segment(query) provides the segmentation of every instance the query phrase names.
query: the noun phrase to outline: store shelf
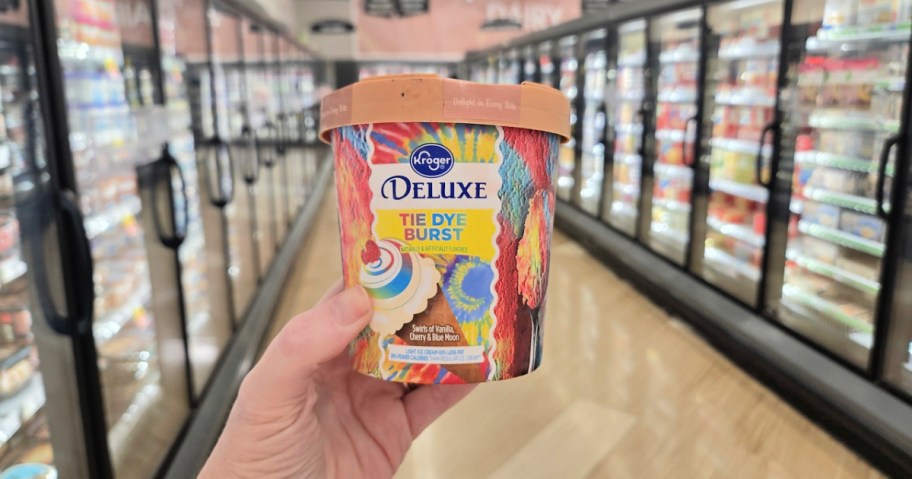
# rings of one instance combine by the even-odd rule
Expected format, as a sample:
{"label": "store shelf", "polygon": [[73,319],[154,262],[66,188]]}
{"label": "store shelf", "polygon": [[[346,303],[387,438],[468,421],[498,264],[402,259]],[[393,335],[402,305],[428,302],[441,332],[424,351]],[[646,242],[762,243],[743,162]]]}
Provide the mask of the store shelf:
{"label": "store shelf", "polygon": [[27,382],[23,388],[12,396],[0,401],[0,447],[2,447],[39,413],[46,403],[46,395],[43,385],[41,373],[36,372]]}
{"label": "store shelf", "polygon": [[693,171],[690,167],[682,165],[675,165],[663,163],[656,163],[654,166],[654,171],[657,175],[668,178],[686,179],[690,180],[693,176]]}
{"label": "store shelf", "polygon": [[780,52],[780,45],[779,41],[774,40],[761,43],[741,44],[720,49],[718,53],[718,58],[724,60],[735,60],[778,57]]}
{"label": "store shelf", "polygon": [[737,152],[747,154],[756,155],[760,153],[764,156],[772,156],[772,147],[769,145],[763,145],[762,150],[758,142],[738,139],[724,138],[712,138],[709,142],[710,146],[728,151]]}
{"label": "store shelf", "polygon": [[137,311],[145,310],[151,298],[151,286],[147,284],[132,295],[119,307],[107,314],[95,320],[92,328],[97,348],[100,349],[103,345],[116,336],[123,328],[128,323],[133,319]]}
{"label": "store shelf", "polygon": [[877,202],[873,199],[829,191],[812,187],[804,187],[802,191],[803,196],[807,199],[848,209],[872,215],[877,215]]}
{"label": "store shelf", "polygon": [[[804,165],[822,166],[830,168],[841,169],[866,173],[876,173],[878,168],[878,164],[868,159],[858,158],[817,151],[803,151],[801,152],[796,152],[794,158],[796,163]],[[887,176],[894,176],[895,170],[893,165],[888,164],[886,170]]]}
{"label": "store shelf", "polygon": [[810,50],[830,49],[840,47],[845,43],[884,42],[908,42],[912,31],[908,22],[901,24],[883,24],[848,26],[837,28],[821,28],[814,37],[810,37],[807,41],[806,48]]}
{"label": "store shelf", "polygon": [[746,92],[738,90],[734,91],[720,92],[715,95],[714,100],[717,105],[732,106],[739,106],[756,107],[771,108],[775,106],[776,102],[776,97],[772,96]]}
{"label": "store shelf", "polygon": [[713,217],[707,217],[707,225],[712,229],[726,236],[737,240],[759,249],[764,247],[765,243],[764,235],[758,234],[748,227],[743,225],[728,223]]}
{"label": "store shelf", "polygon": [[28,265],[24,262],[20,256],[16,255],[0,261],[0,292],[14,286],[19,284],[28,271]]}
{"label": "store shelf", "polygon": [[643,126],[642,123],[620,123],[615,126],[615,131],[620,135],[641,134],[643,130]]}
{"label": "store shelf", "polygon": [[685,142],[683,141],[693,142],[695,138],[693,134],[685,133],[685,130],[665,129],[655,130],[655,137],[657,140],[677,143]]}
{"label": "store shelf", "polygon": [[670,212],[681,213],[688,213],[692,210],[690,204],[673,200],[661,198],[653,198],[652,201],[653,206]]}
{"label": "store shelf", "polygon": [[644,52],[636,54],[630,54],[618,57],[617,64],[618,68],[634,68],[641,67],[645,66],[646,54]]}
{"label": "store shelf", "polygon": [[877,257],[882,257],[884,253],[885,248],[883,244],[832,228],[812,223],[803,220],[798,223],[799,231],[804,234],[848,248],[868,254]]}
{"label": "store shelf", "polygon": [[114,204],[104,211],[86,217],[84,222],[87,236],[91,239],[105,233],[119,228],[125,220],[131,217],[136,217],[141,211],[141,200],[137,196],[132,196]]}
{"label": "store shelf", "polygon": [[660,53],[659,58],[659,64],[665,65],[683,63],[696,63],[699,59],[699,52],[694,50],[686,50],[684,51],[665,51]]}
{"label": "store shelf", "polygon": [[731,273],[737,273],[740,277],[744,277],[754,282],[760,281],[760,272],[758,268],[748,263],[733,256],[722,250],[712,247],[707,247],[704,254],[704,258],[707,264],[712,266],[719,272],[731,277],[736,277]]}
{"label": "store shelf", "polygon": [[638,165],[642,164],[642,159],[640,155],[632,154],[615,154],[613,161],[615,164]]}
{"label": "store shelf", "polygon": [[657,103],[676,104],[695,104],[697,100],[697,94],[696,90],[691,90],[689,89],[685,91],[676,90],[659,92],[657,96]]}
{"label": "store shelf", "polygon": [[898,133],[899,129],[899,122],[895,120],[886,120],[870,116],[851,115],[847,115],[845,111],[833,110],[815,110],[809,115],[808,122],[808,126],[820,129],[851,130],[862,130],[876,132]]}
{"label": "store shelf", "polygon": [[720,179],[715,179],[710,181],[710,188],[713,190],[761,203],[767,203],[769,193],[766,188],[758,185],[753,185]]}
{"label": "store shelf", "polygon": [[626,91],[626,90],[619,93],[617,97],[617,101],[628,103],[638,103],[643,101],[645,97],[644,91]]}
{"label": "store shelf", "polygon": [[880,287],[879,283],[844,270],[835,266],[803,255],[794,250],[789,250],[786,255],[787,259],[808,271],[823,276],[867,294],[872,295],[879,295]]}
{"label": "store shelf", "polygon": [[615,192],[620,192],[624,194],[631,195],[635,196],[639,194],[639,185],[634,185],[618,182],[614,182],[613,187]]}
{"label": "store shelf", "polygon": [[781,301],[787,305],[792,302],[804,307],[809,308],[854,330],[870,333],[873,333],[873,324],[845,313],[839,306],[823,299],[818,296],[808,293],[793,285],[787,284],[783,286],[783,293]]}

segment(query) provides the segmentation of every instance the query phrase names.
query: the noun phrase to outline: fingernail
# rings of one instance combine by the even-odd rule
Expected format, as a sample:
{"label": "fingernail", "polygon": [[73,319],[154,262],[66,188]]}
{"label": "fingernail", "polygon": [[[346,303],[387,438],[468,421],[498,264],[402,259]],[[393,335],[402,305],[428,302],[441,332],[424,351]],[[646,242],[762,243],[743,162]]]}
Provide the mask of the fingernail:
{"label": "fingernail", "polygon": [[372,306],[370,299],[364,289],[360,286],[355,286],[340,293],[333,299],[331,307],[331,313],[335,322],[341,326],[348,326],[357,322],[362,318],[371,310]]}

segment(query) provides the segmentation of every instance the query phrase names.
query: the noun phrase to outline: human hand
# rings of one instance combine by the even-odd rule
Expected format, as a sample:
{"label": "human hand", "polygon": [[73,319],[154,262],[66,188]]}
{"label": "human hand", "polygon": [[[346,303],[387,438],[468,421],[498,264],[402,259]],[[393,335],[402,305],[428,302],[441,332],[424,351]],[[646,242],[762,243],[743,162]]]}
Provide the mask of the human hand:
{"label": "human hand", "polygon": [[281,331],[243,382],[225,428],[199,477],[204,479],[329,477],[334,478],[391,477],[403,460],[412,442],[428,425],[472,390],[475,385],[430,385],[411,390],[403,384],[378,380],[352,371],[347,345],[370,322],[372,310],[370,299],[361,286],[342,291],[341,281],[326,294],[313,309],[295,316]]}

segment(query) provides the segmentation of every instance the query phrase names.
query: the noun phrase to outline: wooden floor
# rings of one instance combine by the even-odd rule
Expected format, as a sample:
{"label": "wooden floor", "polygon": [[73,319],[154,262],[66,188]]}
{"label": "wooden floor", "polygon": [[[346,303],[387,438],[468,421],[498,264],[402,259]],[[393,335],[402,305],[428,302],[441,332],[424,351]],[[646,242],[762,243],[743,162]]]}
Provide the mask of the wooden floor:
{"label": "wooden floor", "polygon": [[[762,478],[881,478],[879,473],[713,350],[681,322],[665,313],[559,233],[555,239],[546,324],[544,362],[540,371],[522,379],[483,385],[429,428],[417,440],[396,477],[403,479],[494,478]],[[273,335],[285,319],[313,304],[341,273],[334,192],[330,192],[311,236],[300,254],[277,311]]]}

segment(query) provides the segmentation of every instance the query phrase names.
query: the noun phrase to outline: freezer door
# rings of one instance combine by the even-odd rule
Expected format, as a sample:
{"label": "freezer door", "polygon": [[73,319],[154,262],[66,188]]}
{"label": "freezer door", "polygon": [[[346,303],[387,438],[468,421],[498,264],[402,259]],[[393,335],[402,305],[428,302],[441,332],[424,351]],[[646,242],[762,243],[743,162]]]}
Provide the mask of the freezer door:
{"label": "freezer door", "polygon": [[268,67],[271,76],[270,101],[270,119],[274,127],[272,131],[272,147],[274,151],[275,162],[269,172],[271,183],[271,194],[274,225],[276,235],[274,248],[277,250],[286,237],[288,226],[288,204],[286,200],[285,178],[287,174],[287,157],[284,144],[285,126],[286,121],[284,101],[287,96],[283,92],[282,88],[284,72],[282,65],[281,38],[277,33],[271,31],[266,35],[268,60]]}
{"label": "freezer door", "polygon": [[186,351],[180,316],[155,316],[152,305],[178,293],[176,284],[153,283],[150,273],[150,256],[140,215],[143,205],[137,186],[136,167],[157,158],[162,144],[186,132],[187,121],[171,121],[173,112],[162,107],[162,72],[153,34],[152,3],[143,1],[115,2],[110,0],[56,1],[59,59],[63,70],[71,148],[79,198],[94,263],[95,302],[93,332],[101,379],[107,442],[116,477],[148,477],[162,464],[189,415],[189,390]]}
{"label": "freezer door", "polygon": [[609,204],[603,207],[602,216],[608,223],[628,236],[635,236],[639,213],[642,164],[643,159],[644,109],[647,90],[647,44],[646,23],[643,19],[621,24],[617,28],[617,55],[610,59],[613,73],[608,79],[607,90],[611,119],[610,127],[613,131],[612,169],[608,187]]}
{"label": "freezer door", "polygon": [[[578,119],[578,114],[576,106],[576,98],[578,93],[577,78],[579,68],[578,53],[578,37],[572,36],[561,39],[559,43],[560,60],[559,71],[559,89],[571,103],[571,131],[577,131],[576,123]],[[579,138],[572,138],[567,142],[561,145],[558,161],[557,188],[558,197],[566,201],[570,201],[575,185],[576,153],[576,144]]]}
{"label": "freezer door", "polygon": [[603,188],[606,147],[606,130],[607,114],[605,92],[608,77],[607,30],[598,30],[583,35],[583,103],[580,173],[579,207],[593,215],[598,215]]}
{"label": "freezer door", "polygon": [[889,323],[886,333],[880,336],[885,339],[884,358],[882,367],[883,379],[904,392],[908,397],[912,399],[912,188],[907,186],[904,192],[905,210],[898,234],[899,238],[896,243],[899,247],[894,257],[896,270],[892,293],[893,297],[888,312]]}
{"label": "freezer door", "polygon": [[51,182],[42,109],[43,92],[39,92],[28,2],[21,2],[0,14],[0,158],[0,476],[26,474],[75,477],[86,477],[101,473],[91,455],[92,413],[82,415],[88,384],[77,377],[77,352],[83,345],[91,346],[90,337],[78,342],[65,333],[74,325],[63,317],[66,312],[63,275],[60,264],[60,242],[53,220],[63,212],[53,209],[53,197],[59,193]]}
{"label": "freezer door", "polygon": [[653,64],[652,90],[655,94],[652,124],[654,128],[648,143],[647,167],[642,184],[642,218],[651,218],[643,230],[648,232],[642,240],[653,250],[682,267],[685,263],[687,247],[690,241],[690,209],[697,128],[700,119],[698,102],[700,67],[702,9],[688,9],[653,18],[650,29],[650,41],[656,53]]}
{"label": "freezer door", "polygon": [[768,187],[764,184],[768,178],[773,148],[777,98],[780,44],[784,10],[783,2],[775,0],[752,2],[719,2],[708,6],[706,62],[707,73],[704,88],[705,111],[701,133],[701,155],[696,171],[699,179],[695,194],[694,243],[692,247],[692,271],[747,305],[756,306],[761,282],[763,257],[766,246]]}
{"label": "freezer door", "polygon": [[897,146],[906,135],[900,121],[906,84],[910,33],[906,2],[872,2],[868,7],[855,10],[852,3],[797,0],[791,12],[791,24],[808,32],[802,54],[789,68],[788,102],[784,103],[780,166],[776,178],[792,178],[790,209],[787,231],[771,237],[771,241],[784,241],[784,267],[781,284],[770,284],[771,290],[781,293],[770,305],[778,320],[848,362],[864,369],[869,365],[883,283],[891,192],[897,173],[897,158],[905,154]]}
{"label": "freezer door", "polygon": [[[146,236],[155,246],[150,246],[150,271],[154,283],[179,284],[180,292],[177,312],[183,319],[189,357],[189,374],[194,403],[200,397],[216,364],[230,337],[232,325],[232,311],[225,298],[229,298],[227,277],[224,271],[224,237],[204,224],[203,209],[212,207],[200,185],[195,153],[195,143],[191,128],[192,120],[189,98],[187,64],[191,59],[191,43],[201,44],[205,38],[202,30],[178,30],[180,12],[175,1],[158,1],[157,5],[163,89],[165,107],[176,132],[183,126],[183,131],[170,138],[166,149],[150,169],[152,173],[143,190],[144,218]],[[161,261],[152,260],[153,254],[172,253]],[[182,238],[180,244],[162,242],[162,238]],[[156,304],[163,309],[162,314],[171,314],[164,300]],[[203,18],[190,17],[201,22]]]}
{"label": "freezer door", "polygon": [[[211,64],[216,80],[216,109],[221,131],[230,147],[232,163],[228,168],[234,184],[234,199],[220,212],[227,244],[227,263],[225,267],[230,283],[233,301],[232,306],[236,322],[243,318],[256,290],[262,270],[255,240],[259,225],[257,216],[254,211],[253,202],[258,189],[262,189],[261,166],[256,154],[255,133],[251,125],[247,79],[245,75],[245,63],[247,50],[242,42],[242,21],[240,17],[232,13],[217,9],[210,9],[207,16],[211,30],[212,60]],[[219,229],[213,225],[213,234],[217,234]]]}
{"label": "freezer door", "polygon": [[260,267],[260,278],[268,271],[275,253],[277,241],[277,221],[275,207],[275,173],[276,153],[274,139],[276,135],[276,128],[272,112],[273,104],[272,100],[274,85],[268,52],[267,33],[262,27],[242,19],[242,34],[247,74],[246,79],[252,128],[256,137],[256,153],[261,169],[260,179],[256,188],[252,191],[257,228],[254,237]]}

